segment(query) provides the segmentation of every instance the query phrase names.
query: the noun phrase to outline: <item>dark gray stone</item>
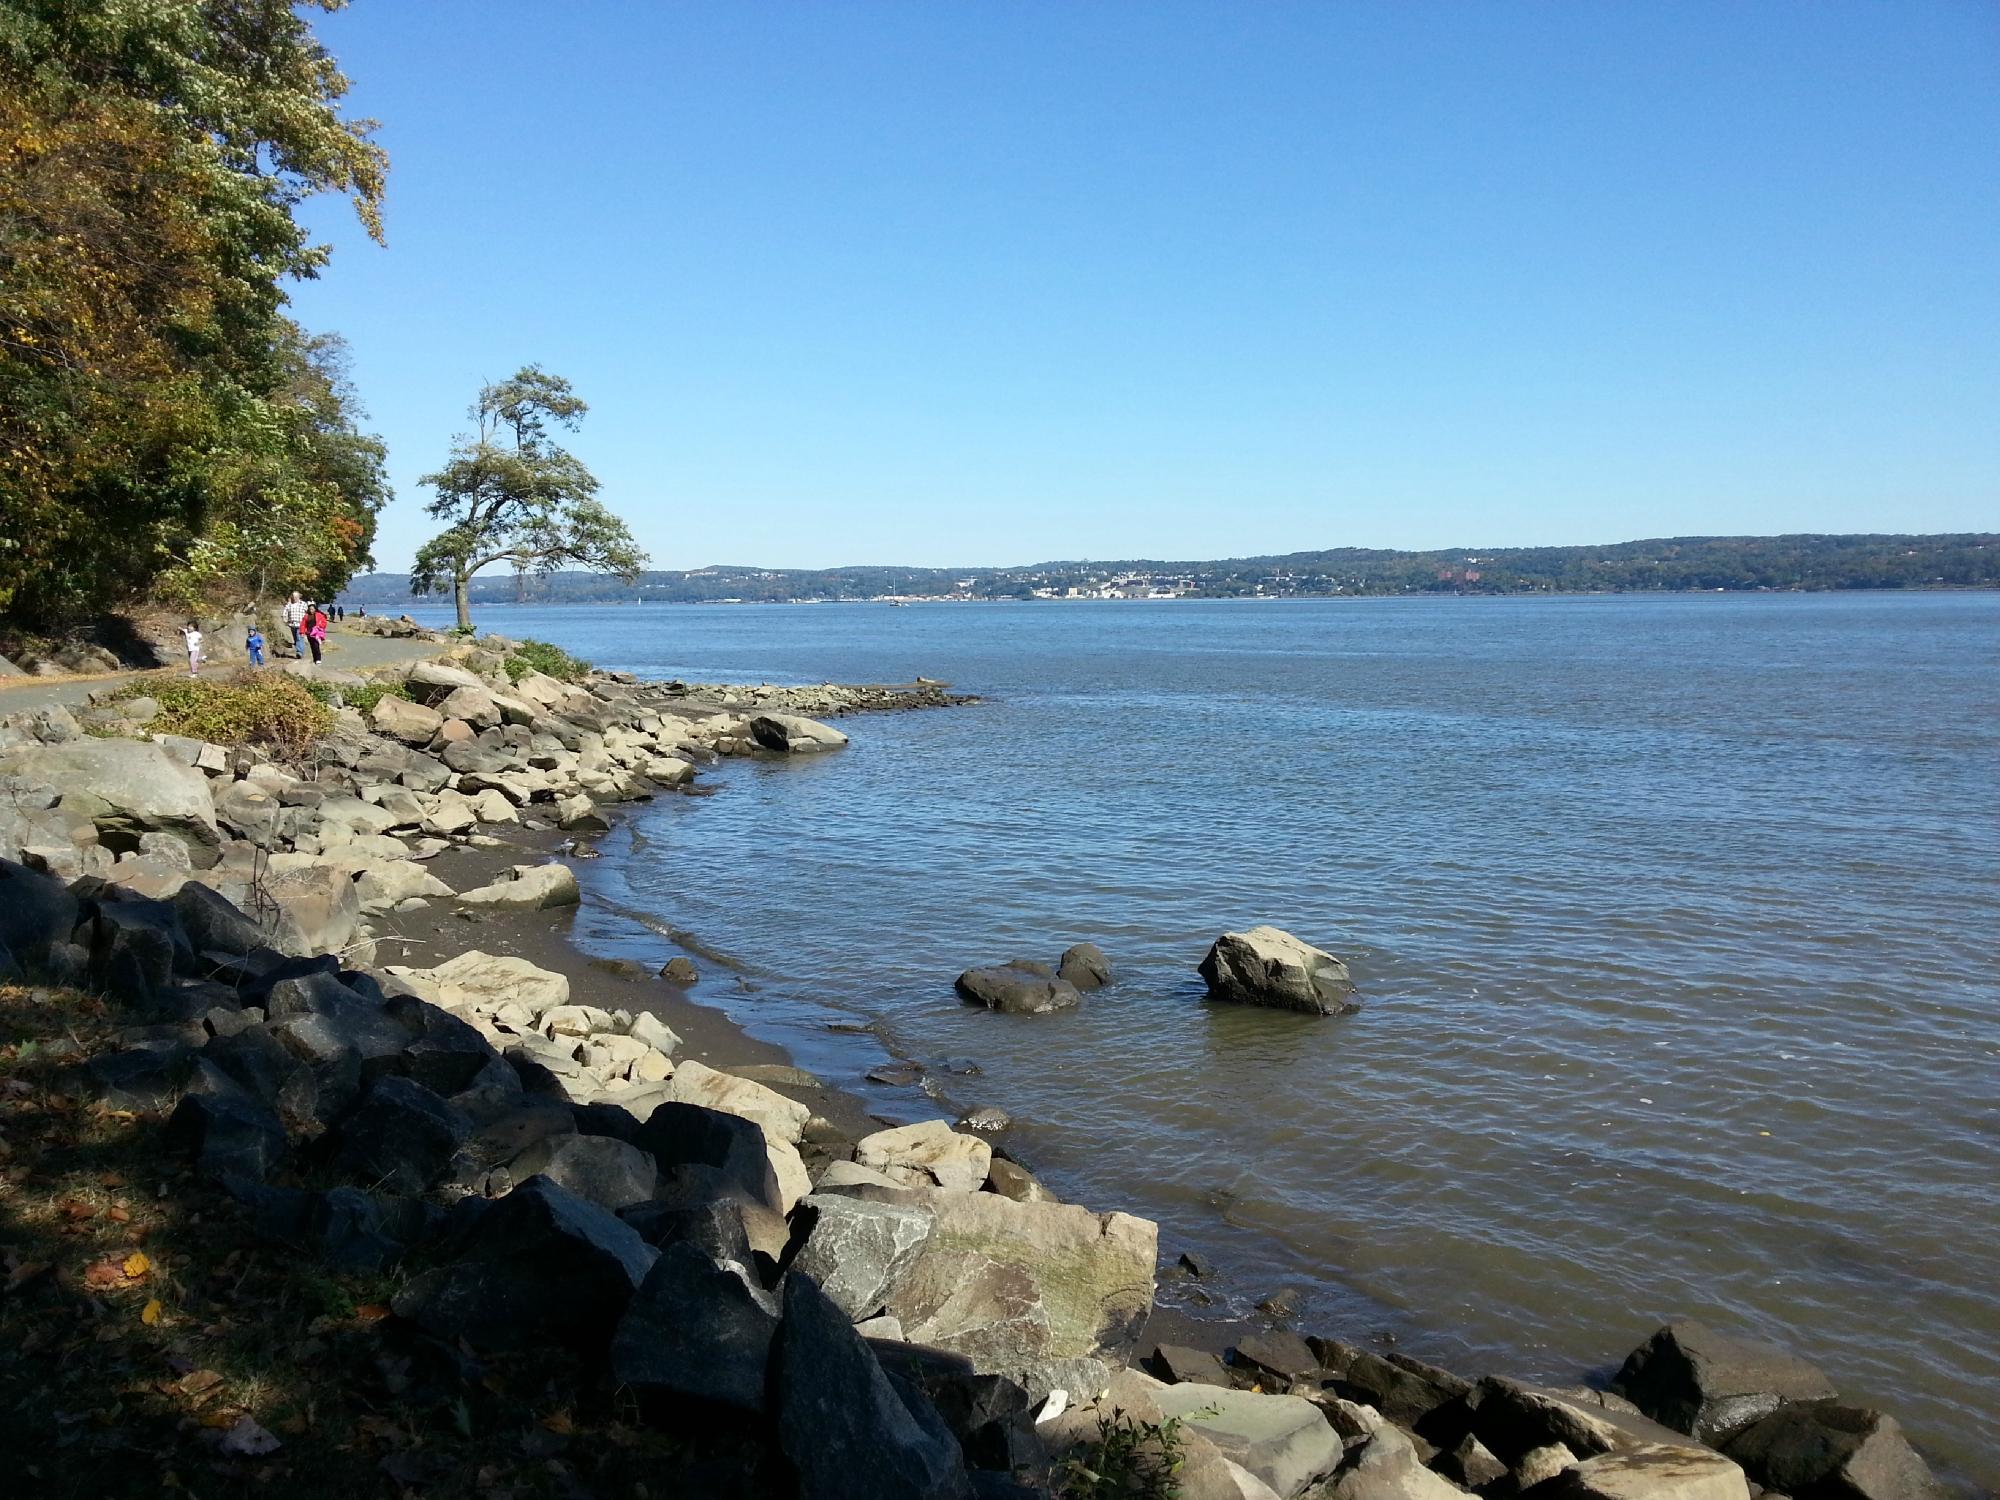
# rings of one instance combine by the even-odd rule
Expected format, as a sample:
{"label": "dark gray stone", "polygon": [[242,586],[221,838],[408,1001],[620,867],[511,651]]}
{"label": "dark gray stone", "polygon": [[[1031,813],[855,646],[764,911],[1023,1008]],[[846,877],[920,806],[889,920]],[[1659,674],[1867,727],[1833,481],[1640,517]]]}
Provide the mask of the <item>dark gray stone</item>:
{"label": "dark gray stone", "polygon": [[168,1149],[186,1154],[201,1174],[214,1178],[238,1176],[260,1181],[280,1163],[288,1149],[284,1129],[276,1115],[258,1102],[242,1097],[190,1095],[182,1099],[167,1123],[162,1141]]}
{"label": "dark gray stone", "polygon": [[642,1393],[686,1397],[760,1413],[766,1410],[767,1371],[778,1320],[768,1295],[751,1289],[740,1275],[721,1267],[695,1246],[684,1242],[666,1245],[629,1303],[613,1337],[610,1354],[613,1379]]}
{"label": "dark gray stone", "polygon": [[1819,1370],[1781,1349],[1724,1335],[1692,1319],[1663,1326],[1628,1356],[1611,1387],[1631,1401],[1648,1417],[1712,1446],[1788,1402],[1827,1399],[1837,1395],[1833,1384]]}
{"label": "dark gray stone", "polygon": [[184,1045],[130,1048],[93,1057],[84,1071],[96,1096],[109,1108],[142,1112],[162,1108],[178,1095],[191,1067],[192,1049]]}
{"label": "dark gray stone", "polygon": [[725,1197],[684,1205],[655,1201],[631,1204],[620,1211],[620,1217],[638,1231],[648,1243],[662,1249],[675,1244],[689,1244],[717,1263],[731,1261],[747,1266],[756,1265],[745,1222],[742,1202],[734,1197]]}
{"label": "dark gray stone", "polygon": [[1234,1362],[1266,1376],[1289,1381],[1311,1374],[1318,1369],[1318,1358],[1299,1335],[1283,1329],[1271,1329],[1244,1336],[1236,1345]]}
{"label": "dark gray stone", "polygon": [[96,987],[131,1006],[150,1006],[171,984],[178,955],[187,949],[172,908],[163,902],[137,898],[95,902],[90,924],[91,978]]}
{"label": "dark gray stone", "polygon": [[955,988],[964,1001],[1009,1014],[1042,1014],[1076,1005],[1082,997],[1073,985],[1057,976],[1049,966],[1034,961],[1017,959],[1003,965],[969,969],[955,980]]}
{"label": "dark gray stone", "polygon": [[68,942],[79,920],[79,904],[61,881],[8,859],[0,859],[0,947],[10,951],[29,979],[45,979],[52,946]]}
{"label": "dark gray stone", "polygon": [[411,1194],[424,1192],[444,1176],[455,1152],[471,1133],[470,1121],[435,1093],[410,1079],[391,1075],[374,1079],[332,1133],[328,1145],[331,1164],[371,1185]]}
{"label": "dark gray stone", "polygon": [[1226,1388],[1234,1387],[1228,1371],[1219,1358],[1211,1352],[1179,1345],[1158,1344],[1148,1362],[1155,1375],[1171,1384],[1203,1384]]}
{"label": "dark gray stone", "polygon": [[1109,959],[1097,945],[1086,942],[1071,946],[1059,957],[1056,976],[1069,983],[1080,992],[1093,990],[1111,984],[1113,975]]}
{"label": "dark gray stone", "polygon": [[781,1324],[775,1348],[775,1402],[780,1447],[798,1475],[800,1500],[970,1500],[970,1484],[959,1448],[912,1414],[873,1354],[845,1317],[808,1276],[796,1272],[786,1277]]}
{"label": "dark gray stone", "polygon": [[1341,1393],[1379,1410],[1390,1420],[1406,1427],[1418,1427],[1432,1412],[1468,1395],[1473,1385],[1463,1377],[1400,1354],[1382,1355],[1356,1350],[1339,1379]]}
{"label": "dark gray stone", "polygon": [[609,1137],[584,1134],[555,1134],[534,1142],[505,1168],[516,1182],[541,1174],[580,1197],[614,1213],[625,1206],[650,1200],[657,1184],[658,1170],[651,1156],[637,1146]]}
{"label": "dark gray stone", "polygon": [[503,1077],[518,1092],[518,1078],[479,1031],[455,1015],[419,1000],[400,998],[384,1003],[382,1013],[403,1027],[410,1039],[401,1050],[401,1069],[406,1075],[442,1096],[452,1096],[470,1087],[491,1068],[490,1080]]}
{"label": "dark gray stone", "polygon": [[492,1350],[525,1348],[553,1342],[588,1349],[602,1348],[658,1254],[628,1224],[544,1179],[533,1179],[506,1196],[466,1214],[462,1229],[463,1258],[413,1279],[394,1299],[395,1312],[435,1334]]}
{"label": "dark gray stone", "polygon": [[653,1155],[661,1169],[690,1164],[711,1167],[725,1174],[737,1187],[754,1201],[782,1212],[782,1201],[766,1149],[764,1133],[758,1125],[741,1117],[687,1103],[669,1102],[658,1105],[635,1137],[636,1144]]}
{"label": "dark gray stone", "polygon": [[1828,1401],[1787,1404],[1724,1441],[1721,1451],[1739,1464],[1756,1484],[1799,1500],[1941,1500],[1946,1492],[1905,1438],[1897,1421],[1881,1412]]}
{"label": "dark gray stone", "polygon": [[168,899],[192,948],[198,953],[249,955],[264,945],[265,937],[258,924],[218,892],[198,882],[188,881]]}

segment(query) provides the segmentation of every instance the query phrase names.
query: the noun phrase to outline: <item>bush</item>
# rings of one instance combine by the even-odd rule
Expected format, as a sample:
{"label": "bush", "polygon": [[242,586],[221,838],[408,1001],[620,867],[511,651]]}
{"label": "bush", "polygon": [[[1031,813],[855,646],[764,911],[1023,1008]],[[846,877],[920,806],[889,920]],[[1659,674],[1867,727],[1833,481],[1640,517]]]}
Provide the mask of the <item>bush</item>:
{"label": "bush", "polygon": [[591,663],[571,656],[560,648],[545,642],[527,640],[521,642],[515,653],[506,660],[505,666],[510,679],[517,683],[531,672],[539,672],[565,682],[576,682],[591,671]]}
{"label": "bush", "polygon": [[159,712],[147,727],[154,732],[181,735],[227,746],[257,745],[288,755],[301,755],[333,724],[333,711],[301,681],[288,673],[273,671],[233,680],[206,679],[139,682],[122,689],[112,701],[148,695],[159,704]]}
{"label": "bush", "polygon": [[1121,1410],[1098,1420],[1099,1438],[1067,1461],[1057,1477],[1057,1493],[1065,1500],[1177,1500],[1181,1493],[1180,1472],[1185,1464],[1181,1432],[1185,1417],[1173,1417],[1156,1424],[1132,1417]]}
{"label": "bush", "polygon": [[393,697],[411,700],[412,695],[407,685],[400,681],[371,681],[364,684],[340,689],[340,695],[345,704],[365,716],[370,714],[380,700],[386,697]]}

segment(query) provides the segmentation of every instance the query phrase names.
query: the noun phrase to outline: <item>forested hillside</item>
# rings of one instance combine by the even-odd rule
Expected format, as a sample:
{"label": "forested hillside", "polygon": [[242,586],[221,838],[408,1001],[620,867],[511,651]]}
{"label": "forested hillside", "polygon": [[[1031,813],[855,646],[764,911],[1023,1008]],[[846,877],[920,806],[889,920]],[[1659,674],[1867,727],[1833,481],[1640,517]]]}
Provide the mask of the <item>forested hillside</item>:
{"label": "forested hillside", "polygon": [[[1867,589],[2000,586],[2000,534],[1914,536],[1866,535],[1663,539],[1598,546],[1405,551],[1338,549],[1216,561],[1119,560],[1051,562],[1020,567],[943,569],[862,566],[812,571],[717,565],[693,571],[643,573],[634,584],[585,572],[494,579],[475,585],[475,597],[486,602],[722,601],[833,600],[904,596],[989,598],[1161,591],[1192,597],[1371,595],[1423,592],[1502,594],[1533,592]],[[405,607],[409,598],[407,577],[385,573],[358,580],[348,597],[373,609]]]}

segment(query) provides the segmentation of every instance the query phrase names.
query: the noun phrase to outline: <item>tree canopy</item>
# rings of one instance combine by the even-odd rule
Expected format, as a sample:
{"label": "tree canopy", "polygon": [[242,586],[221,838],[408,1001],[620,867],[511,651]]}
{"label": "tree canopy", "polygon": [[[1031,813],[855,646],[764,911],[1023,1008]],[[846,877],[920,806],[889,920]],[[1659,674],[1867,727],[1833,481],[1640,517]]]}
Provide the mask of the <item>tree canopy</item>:
{"label": "tree canopy", "polygon": [[595,499],[599,483],[580,460],[550,439],[550,427],[574,431],[588,408],[565,379],[528,364],[507,380],[484,386],[470,412],[477,430],[456,440],[444,468],[419,480],[438,496],[427,508],[430,515],[448,522],[447,529],[419,548],[411,576],[411,592],[452,592],[460,628],[470,629],[469,584],[475,573],[504,560],[521,576],[575,565],[632,581],[648,560],[623,523]]}
{"label": "tree canopy", "polygon": [[[234,590],[336,588],[367,559],[375,512],[386,497],[379,442],[362,433],[336,342],[307,335],[282,314],[285,280],[316,275],[328,259],[294,217],[299,202],[317,192],[345,194],[377,240],[387,161],[366,123],[341,115],[348,82],[289,0],[0,0],[0,614],[43,627],[156,590],[187,604]],[[347,0],[308,0],[307,9],[340,10]]]}

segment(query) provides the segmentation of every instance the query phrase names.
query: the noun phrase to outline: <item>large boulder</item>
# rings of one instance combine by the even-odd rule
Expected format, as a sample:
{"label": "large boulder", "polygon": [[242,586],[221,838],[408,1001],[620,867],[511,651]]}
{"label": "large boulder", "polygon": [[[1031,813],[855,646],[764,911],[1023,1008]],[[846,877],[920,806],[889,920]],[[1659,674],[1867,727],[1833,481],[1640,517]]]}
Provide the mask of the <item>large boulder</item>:
{"label": "large boulder", "polygon": [[421,660],[411,665],[406,675],[406,683],[420,696],[443,696],[454,690],[463,688],[482,689],[486,686],[480,678],[468,670],[438,660]]}
{"label": "large boulder", "polygon": [[355,939],[361,916],[360,896],[352,873],[331,865],[308,861],[295,866],[273,869],[263,878],[261,893],[275,907],[273,945],[294,956],[344,952]]}
{"label": "large boulder", "polygon": [[1032,1390],[1047,1390],[1047,1369],[1062,1361],[1097,1360],[1116,1367],[1129,1361],[1152,1306],[1158,1227],[1149,1220],[1051,1202],[1019,1203],[994,1194],[911,1189],[895,1192],[896,1201],[927,1208],[937,1219],[923,1248],[882,1297],[886,1310],[899,1319],[910,1340],[959,1353],[984,1373],[1007,1374]]}
{"label": "large boulder", "polygon": [[543,1137],[507,1166],[510,1176],[518,1182],[540,1174],[580,1197],[612,1212],[651,1198],[658,1182],[658,1167],[650,1154],[633,1144],[606,1136],[583,1134],[562,1134]]}
{"label": "large boulder", "polygon": [[760,1414],[766,1409],[767,1369],[779,1322],[769,1294],[753,1289],[738,1271],[724,1268],[691,1243],[667,1243],[627,1308],[610,1346],[613,1381],[642,1393],[692,1398]]}
{"label": "large boulder", "polygon": [[838,748],[848,743],[848,737],[840,731],[820,722],[791,713],[769,712],[756,715],[750,720],[749,729],[757,744],[768,750],[784,753],[814,753]]}
{"label": "large boulder", "polygon": [[1589,1458],[1561,1472],[1547,1487],[1548,1500],[1749,1500],[1750,1492],[1742,1468],[1711,1448],[1684,1445],[1642,1444]]}
{"label": "large boulder", "polygon": [[462,903],[520,910],[537,910],[579,905],[580,891],[574,874],[567,866],[551,863],[538,865],[518,865],[513,867],[510,876],[488,885],[461,892],[458,898]]}
{"label": "large boulder", "polygon": [[634,1135],[634,1143],[651,1154],[663,1171],[694,1167],[713,1172],[751,1202],[776,1211],[782,1202],[763,1128],[752,1121],[732,1112],[679,1101],[666,1101],[653,1108]]}
{"label": "large boulder", "polygon": [[763,1085],[709,1068],[698,1061],[686,1060],[678,1064],[672,1078],[664,1083],[665,1099],[740,1116],[760,1126],[771,1139],[795,1144],[801,1139],[806,1122],[812,1117],[810,1108]]}
{"label": "large boulder", "polygon": [[774,1385],[779,1446],[797,1473],[799,1500],[969,1500],[972,1492],[959,1445],[918,1392],[910,1392],[921,1408],[914,1412],[903,1390],[892,1384],[876,1358],[842,1313],[807,1275],[793,1273],[785,1280],[781,1323],[775,1347]]}
{"label": "large boulder", "polygon": [[0,754],[0,776],[15,777],[28,784],[60,789],[65,810],[89,817],[104,844],[115,851],[138,848],[141,835],[149,832],[166,833],[184,842],[197,869],[215,865],[222,841],[207,776],[155,744],[128,740],[89,738],[65,744],[25,746]]}
{"label": "large boulder", "polygon": [[489,1008],[512,1000],[537,1013],[568,1003],[571,992],[567,976],[546,970],[518,957],[495,955],[471,949],[427,970],[389,970],[404,978],[436,984],[435,1003],[454,1009],[472,1006]]}
{"label": "large boulder", "polygon": [[1803,1500],[1941,1500],[1945,1492],[1904,1436],[1895,1419],[1875,1410],[1826,1401],[1785,1405],[1726,1440],[1723,1451],[1763,1487]]}
{"label": "large boulder", "polygon": [[370,1186],[413,1195],[427,1190],[443,1176],[455,1151],[471,1133],[470,1121],[431,1090],[406,1077],[392,1075],[376,1078],[328,1138],[332,1163]]}
{"label": "large boulder", "polygon": [[1348,971],[1342,960],[1275,927],[1264,925],[1241,932],[1226,932],[1217,939],[1198,967],[1212,998],[1324,1014],[1338,1014],[1358,1009]]}
{"label": "large boulder", "polygon": [[1779,1348],[1727,1336],[1694,1321],[1681,1321],[1661,1328],[1628,1356],[1611,1386],[1654,1420],[1712,1445],[1789,1402],[1826,1399],[1837,1395],[1832,1383],[1819,1370]]}
{"label": "large boulder", "polygon": [[31,977],[46,970],[53,945],[69,942],[79,916],[78,903],[61,881],[9,860],[0,859],[0,952],[9,953]]}
{"label": "large boulder", "polygon": [[480,1211],[463,1258],[414,1278],[392,1300],[397,1314],[446,1339],[462,1339],[479,1348],[516,1349],[561,1342],[587,1349],[602,1347],[658,1256],[630,1225],[546,1180],[537,1177]]}
{"label": "large boulder", "polygon": [[930,1187],[974,1193],[985,1183],[993,1154],[989,1144],[977,1136],[953,1131],[944,1121],[934,1120],[875,1132],[855,1144],[854,1163],[881,1173],[899,1186]]}
{"label": "large boulder", "polygon": [[804,1203],[812,1215],[810,1229],[790,1268],[813,1277],[827,1297],[857,1322],[873,1315],[922,1249],[935,1226],[935,1215],[922,1206],[860,1200],[833,1193],[809,1196]]}

